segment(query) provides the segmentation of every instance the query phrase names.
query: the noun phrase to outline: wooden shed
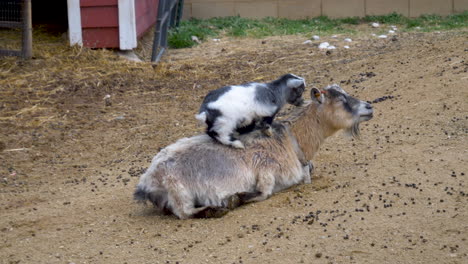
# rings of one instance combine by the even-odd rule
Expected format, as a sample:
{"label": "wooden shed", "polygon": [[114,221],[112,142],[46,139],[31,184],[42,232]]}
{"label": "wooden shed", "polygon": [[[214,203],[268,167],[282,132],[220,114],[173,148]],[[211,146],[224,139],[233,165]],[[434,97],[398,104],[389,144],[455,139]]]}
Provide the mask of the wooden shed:
{"label": "wooden shed", "polygon": [[159,0],[68,0],[68,13],[70,40],[71,46],[76,44],[91,48],[118,48],[122,50],[130,50],[137,47],[137,40],[149,29],[156,23],[158,11]]}

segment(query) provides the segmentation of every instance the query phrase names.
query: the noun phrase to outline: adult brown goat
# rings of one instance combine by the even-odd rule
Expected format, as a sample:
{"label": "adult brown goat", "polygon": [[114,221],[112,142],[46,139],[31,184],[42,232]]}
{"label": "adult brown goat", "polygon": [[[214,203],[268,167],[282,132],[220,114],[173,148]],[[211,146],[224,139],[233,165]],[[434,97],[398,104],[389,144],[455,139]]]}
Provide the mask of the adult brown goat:
{"label": "adult brown goat", "polygon": [[141,177],[134,195],[135,199],[143,201],[149,200],[162,211],[172,213],[182,219],[193,217],[220,216],[226,213],[229,208],[243,203],[264,200],[274,193],[302,182],[310,184],[310,172],[313,166],[310,162],[325,139],[343,128],[356,138],[359,134],[359,123],[372,119],[373,110],[370,104],[350,96],[339,85],[331,85],[321,91],[314,87],[311,91],[311,101],[296,109],[287,120],[273,123],[273,134],[270,138],[257,130],[239,137],[247,148],[241,150],[220,144],[205,134],[181,139],[163,149],[154,157],[150,166]]}

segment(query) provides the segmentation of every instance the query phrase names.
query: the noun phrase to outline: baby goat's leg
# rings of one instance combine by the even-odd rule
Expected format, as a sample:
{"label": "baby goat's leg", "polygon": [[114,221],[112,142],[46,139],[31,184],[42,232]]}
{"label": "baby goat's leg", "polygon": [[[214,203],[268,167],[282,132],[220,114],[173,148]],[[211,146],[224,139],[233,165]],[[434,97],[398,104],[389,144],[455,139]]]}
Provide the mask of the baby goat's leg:
{"label": "baby goat's leg", "polygon": [[271,116],[265,117],[260,121],[260,128],[261,128],[263,133],[268,136],[270,137],[273,135],[273,131],[271,127],[271,125],[273,121],[275,115]]}
{"label": "baby goat's leg", "polygon": [[226,145],[230,145],[236,148],[244,148],[244,147],[243,143],[239,140],[233,137],[233,133],[236,128],[237,124],[235,121],[226,119],[221,117],[216,120],[214,125],[212,129],[214,131],[217,133],[216,138],[221,143]]}
{"label": "baby goat's leg", "polygon": [[303,164],[303,172],[304,176],[303,181],[305,184],[310,184],[311,182],[311,178],[314,168],[314,167],[311,161],[308,161],[306,165]]}

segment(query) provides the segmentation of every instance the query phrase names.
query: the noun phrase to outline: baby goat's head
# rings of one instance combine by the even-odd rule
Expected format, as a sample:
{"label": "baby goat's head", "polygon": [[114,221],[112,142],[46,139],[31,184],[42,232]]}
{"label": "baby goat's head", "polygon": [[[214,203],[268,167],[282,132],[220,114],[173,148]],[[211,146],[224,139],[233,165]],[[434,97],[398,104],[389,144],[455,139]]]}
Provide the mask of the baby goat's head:
{"label": "baby goat's head", "polygon": [[325,114],[326,122],[330,124],[335,130],[343,129],[345,130],[354,137],[359,137],[359,123],[365,121],[372,119],[373,115],[373,108],[369,103],[360,100],[349,95],[337,84],[330,85],[321,91],[316,88],[312,88],[311,93],[312,101],[321,104],[321,107]]}
{"label": "baby goat's head", "polygon": [[282,76],[279,80],[280,80],[286,84],[286,90],[287,88],[286,97],[286,101],[290,104],[297,106],[298,106],[302,105],[304,101],[302,97],[302,95],[305,89],[305,82],[304,78],[297,76],[293,74],[287,74]]}

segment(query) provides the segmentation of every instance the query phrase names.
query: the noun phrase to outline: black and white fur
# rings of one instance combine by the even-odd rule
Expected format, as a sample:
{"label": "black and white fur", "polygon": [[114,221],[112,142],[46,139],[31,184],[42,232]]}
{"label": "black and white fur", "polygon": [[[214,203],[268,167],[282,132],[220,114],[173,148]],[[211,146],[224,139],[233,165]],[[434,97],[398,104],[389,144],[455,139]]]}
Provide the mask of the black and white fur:
{"label": "black and white fur", "polygon": [[282,76],[278,79],[268,83],[257,83],[253,82],[239,85],[226,86],[209,92],[205,98],[196,117],[200,121],[206,123],[208,135],[223,144],[232,146],[236,148],[244,148],[244,144],[234,136],[234,131],[250,132],[243,128],[248,127],[252,130],[257,122],[265,132],[271,132],[270,126],[275,116],[284,105],[288,103],[298,106],[303,103],[302,94],[305,88],[305,80],[298,76],[291,74],[287,74]]}

